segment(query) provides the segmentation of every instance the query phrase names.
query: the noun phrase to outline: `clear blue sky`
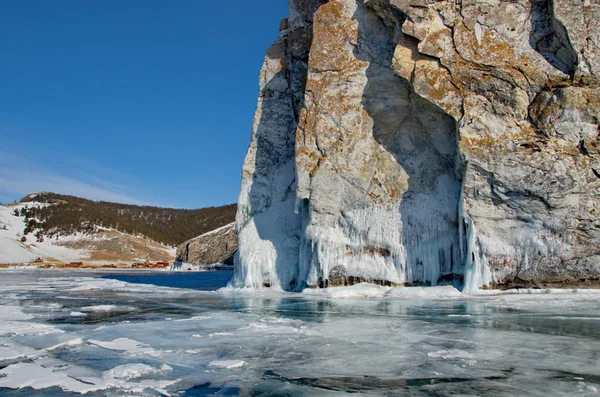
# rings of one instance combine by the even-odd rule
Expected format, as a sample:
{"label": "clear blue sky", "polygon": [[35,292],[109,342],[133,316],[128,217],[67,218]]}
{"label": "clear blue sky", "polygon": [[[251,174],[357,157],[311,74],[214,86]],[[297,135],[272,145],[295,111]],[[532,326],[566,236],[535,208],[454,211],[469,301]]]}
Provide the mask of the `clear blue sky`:
{"label": "clear blue sky", "polygon": [[279,20],[287,15],[287,0],[246,1],[160,0],[19,0],[0,3],[0,202],[10,202],[30,192],[47,190],[105,200],[187,208],[194,208],[231,203],[237,200],[243,158],[248,144],[258,88],[258,75],[266,49],[278,35]]}

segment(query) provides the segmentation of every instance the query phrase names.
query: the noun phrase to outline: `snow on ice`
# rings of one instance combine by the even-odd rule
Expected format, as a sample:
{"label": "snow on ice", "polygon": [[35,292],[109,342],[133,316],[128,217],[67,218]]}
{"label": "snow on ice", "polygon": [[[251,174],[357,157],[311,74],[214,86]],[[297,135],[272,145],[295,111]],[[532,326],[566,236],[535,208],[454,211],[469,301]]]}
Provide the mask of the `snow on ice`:
{"label": "snow on ice", "polygon": [[[8,272],[1,275],[0,297],[0,389],[48,390],[58,387],[67,395],[97,392],[108,395],[185,395],[186,391],[232,394],[286,393],[296,395],[363,393],[370,395],[383,395],[403,391],[414,396],[441,395],[483,395],[493,389],[496,396],[596,396],[600,375],[596,352],[600,351],[600,292],[583,290],[505,292],[487,291],[466,295],[450,287],[420,288],[388,288],[366,284],[293,293],[269,290],[250,291],[225,288],[217,292],[139,285],[103,278],[74,276],[51,277],[45,272]],[[114,306],[115,310],[83,312],[81,307]],[[70,316],[78,312],[87,316]]]}

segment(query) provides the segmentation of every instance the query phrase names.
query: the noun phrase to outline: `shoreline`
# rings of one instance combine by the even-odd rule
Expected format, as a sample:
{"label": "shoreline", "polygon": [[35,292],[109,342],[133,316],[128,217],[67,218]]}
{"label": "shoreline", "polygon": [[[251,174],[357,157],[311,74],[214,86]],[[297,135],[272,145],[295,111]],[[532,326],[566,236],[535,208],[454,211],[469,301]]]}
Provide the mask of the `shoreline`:
{"label": "shoreline", "polygon": [[80,266],[82,267],[53,266],[13,265],[0,264],[0,274],[4,271],[73,271],[84,272],[107,271],[118,271],[141,272],[172,273],[210,272],[211,271],[233,271],[233,268],[225,267],[213,267],[201,269],[197,267],[178,268],[171,266],[163,268],[122,266],[117,267],[103,266]]}
{"label": "shoreline", "polygon": [[[197,273],[227,271],[233,271],[233,267],[210,267],[201,269],[196,266],[184,268],[176,268],[172,266],[168,268],[113,267],[99,266],[71,267],[43,267],[28,265],[12,265],[0,264],[0,275],[4,271],[8,272],[15,271],[46,271],[91,273],[98,272],[159,273]],[[561,293],[572,291],[600,291],[600,284],[583,282],[579,285],[575,284],[567,284],[547,286],[543,285],[516,285],[508,288],[504,287],[480,289],[477,293],[470,295],[481,296],[498,294],[533,293],[539,294],[563,291]],[[338,286],[326,288],[306,288],[303,292],[309,295],[316,294],[320,292],[332,292],[336,295],[345,295],[344,291],[363,290],[357,295],[361,295],[365,288],[368,290],[372,288],[394,291],[407,291],[428,290],[432,292],[441,288],[451,288],[462,295],[461,291],[450,285],[426,286],[403,286],[387,287],[372,283],[362,283],[349,286]],[[279,290],[268,288],[261,288],[253,291],[269,292]],[[248,291],[244,287],[237,291]]]}

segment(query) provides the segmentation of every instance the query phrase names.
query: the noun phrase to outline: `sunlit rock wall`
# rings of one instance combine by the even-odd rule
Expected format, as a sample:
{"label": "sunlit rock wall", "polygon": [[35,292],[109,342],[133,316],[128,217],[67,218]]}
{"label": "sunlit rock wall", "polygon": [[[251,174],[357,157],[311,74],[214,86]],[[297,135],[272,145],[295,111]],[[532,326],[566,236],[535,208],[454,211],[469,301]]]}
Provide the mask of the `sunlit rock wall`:
{"label": "sunlit rock wall", "polygon": [[322,2],[315,0],[289,0],[289,18],[280,21],[280,35],[268,50],[259,78],[259,94],[257,108],[253,124],[251,140],[243,167],[236,225],[239,241],[235,262],[234,285],[255,287],[270,286],[292,289],[298,285],[299,258],[298,253],[302,228],[301,218],[295,209],[296,201],[295,133],[299,115],[303,102],[307,71],[307,64],[312,36],[312,16]]}
{"label": "sunlit rock wall", "polygon": [[455,283],[469,290],[486,287],[579,285],[600,280],[599,164],[598,141],[600,110],[598,27],[600,5],[593,2],[542,1],[370,0],[297,1],[290,1],[290,19],[282,23],[280,37],[269,51],[261,73],[259,103],[250,146],[244,166],[237,221],[240,243],[234,286],[272,286],[289,290],[366,281],[392,285]]}

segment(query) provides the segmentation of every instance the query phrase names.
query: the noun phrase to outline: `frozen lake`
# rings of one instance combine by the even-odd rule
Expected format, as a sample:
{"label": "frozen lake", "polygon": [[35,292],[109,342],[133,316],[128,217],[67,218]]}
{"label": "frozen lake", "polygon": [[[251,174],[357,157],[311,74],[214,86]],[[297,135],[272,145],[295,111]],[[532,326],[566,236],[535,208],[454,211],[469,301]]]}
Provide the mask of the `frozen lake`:
{"label": "frozen lake", "polygon": [[345,289],[315,290],[299,294],[264,291],[215,290],[227,283],[232,273],[101,273],[33,271],[1,271],[0,276],[0,396],[51,396],[80,395],[95,396],[148,395],[198,396],[211,395],[276,396],[337,396],[352,393],[376,396],[600,396],[600,293],[596,291],[568,291],[464,296],[449,287],[397,289],[361,285]]}

